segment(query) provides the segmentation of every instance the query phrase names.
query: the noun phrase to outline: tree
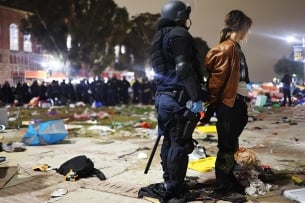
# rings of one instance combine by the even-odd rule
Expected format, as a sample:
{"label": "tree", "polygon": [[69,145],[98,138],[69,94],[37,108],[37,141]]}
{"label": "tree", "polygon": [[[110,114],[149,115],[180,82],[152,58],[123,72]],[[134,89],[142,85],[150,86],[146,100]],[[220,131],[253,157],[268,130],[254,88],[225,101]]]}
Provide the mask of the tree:
{"label": "tree", "polygon": [[[125,8],[119,8],[112,0],[27,0],[21,0],[19,6],[23,6],[33,13],[33,14],[22,20],[21,25],[23,31],[28,32],[35,37],[45,50],[56,54],[65,60],[69,59],[73,67],[84,68],[98,73],[102,72],[105,68],[113,63],[114,57],[114,46],[122,41],[126,32],[128,24],[128,14]],[[71,36],[71,47],[68,51],[67,42],[67,35]]]}
{"label": "tree", "polygon": [[274,66],[274,70],[276,74],[280,75],[284,74],[287,71],[292,74],[297,74],[295,75],[299,78],[303,78],[304,71],[303,64],[302,62],[295,61],[286,57],[284,57],[277,61],[277,62]]}
{"label": "tree", "polygon": [[[131,69],[130,67],[134,66],[134,71],[137,72],[140,76],[144,74],[144,67],[149,64],[151,44],[153,37],[156,32],[157,27],[157,23],[160,17],[160,14],[143,13],[136,16],[133,16],[130,23],[130,28],[124,41],[124,45],[128,48],[126,54],[122,54],[118,63],[117,66],[124,69]],[[205,56],[210,49],[205,41],[198,37],[194,38],[196,54],[197,59],[200,63],[198,65],[204,76],[208,75],[206,70],[204,66],[204,60]],[[129,57],[132,56],[133,58]]]}
{"label": "tree", "polygon": [[125,57],[125,64],[129,64],[129,68],[130,67],[134,66],[134,71],[140,75],[144,73],[144,67],[149,63],[151,42],[156,31],[156,24],[159,19],[160,15],[159,14],[143,13],[136,16],[133,16],[130,21],[130,27],[127,32],[125,40],[123,42],[127,49],[126,50],[127,60]]}

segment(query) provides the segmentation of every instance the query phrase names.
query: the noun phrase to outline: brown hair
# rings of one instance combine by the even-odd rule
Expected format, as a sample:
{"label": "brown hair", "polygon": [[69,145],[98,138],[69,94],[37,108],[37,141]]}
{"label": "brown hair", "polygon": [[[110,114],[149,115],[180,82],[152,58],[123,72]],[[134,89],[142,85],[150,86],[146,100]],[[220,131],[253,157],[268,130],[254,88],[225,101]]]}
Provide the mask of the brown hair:
{"label": "brown hair", "polygon": [[231,10],[226,16],[224,21],[225,23],[225,28],[223,28],[220,34],[220,42],[222,42],[226,40],[229,36],[232,31],[240,31],[245,29],[247,30],[251,27],[252,23],[252,19],[250,18],[241,11],[239,10]]}

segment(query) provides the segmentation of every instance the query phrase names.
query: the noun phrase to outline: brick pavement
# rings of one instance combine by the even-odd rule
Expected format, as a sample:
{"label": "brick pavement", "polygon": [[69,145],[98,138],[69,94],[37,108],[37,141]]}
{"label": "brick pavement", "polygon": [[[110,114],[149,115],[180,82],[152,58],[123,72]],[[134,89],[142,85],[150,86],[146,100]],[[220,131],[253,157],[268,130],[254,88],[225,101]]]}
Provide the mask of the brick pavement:
{"label": "brick pavement", "polygon": [[31,169],[26,170],[19,170],[18,174],[25,175],[29,175],[33,178],[25,182],[9,187],[0,189],[0,203],[36,203],[47,202],[50,198],[50,194],[57,189],[64,188],[68,190],[68,192],[73,192],[79,188],[92,189],[98,191],[106,192],[120,195],[135,198],[137,198],[137,194],[139,189],[139,186],[126,185],[126,183],[112,182],[108,180],[102,181],[95,177],[81,179],[75,182],[65,181],[62,176],[54,171],[42,172],[36,172],[34,171],[28,174]]}

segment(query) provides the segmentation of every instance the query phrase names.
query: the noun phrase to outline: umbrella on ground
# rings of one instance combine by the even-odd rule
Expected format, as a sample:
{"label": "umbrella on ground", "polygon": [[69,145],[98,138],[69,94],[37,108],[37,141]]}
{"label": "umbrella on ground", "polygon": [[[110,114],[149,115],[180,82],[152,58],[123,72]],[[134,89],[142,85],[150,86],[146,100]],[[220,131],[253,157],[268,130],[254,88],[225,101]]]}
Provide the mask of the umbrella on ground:
{"label": "umbrella on ground", "polygon": [[22,142],[26,144],[27,145],[35,145],[35,146],[39,145],[43,145],[54,144],[59,142],[66,138],[66,137],[68,133],[64,125],[63,120],[50,120],[52,121],[47,121],[29,125],[29,126],[26,133],[22,139]]}

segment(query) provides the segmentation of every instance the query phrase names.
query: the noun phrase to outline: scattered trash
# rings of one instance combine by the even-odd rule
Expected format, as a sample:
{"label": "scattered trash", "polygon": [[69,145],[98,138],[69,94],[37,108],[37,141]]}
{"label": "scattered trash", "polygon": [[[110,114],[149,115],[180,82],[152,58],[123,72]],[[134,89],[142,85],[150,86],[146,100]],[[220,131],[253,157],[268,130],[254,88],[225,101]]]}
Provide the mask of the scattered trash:
{"label": "scattered trash", "polygon": [[284,117],[283,116],[282,121],[286,123],[290,121],[288,117]]}
{"label": "scattered trash", "polygon": [[67,130],[69,131],[70,130],[83,128],[85,126],[81,125],[76,125],[70,124],[66,124],[64,125]]}
{"label": "scattered trash", "polygon": [[248,122],[254,122],[255,120],[256,119],[252,116],[249,116],[248,118]]}
{"label": "scattered trash", "polygon": [[67,130],[65,128],[63,120],[51,120],[53,121],[48,121],[29,125],[29,126],[26,133],[22,138],[22,142],[28,145],[36,146],[41,145],[55,144],[65,139],[68,134]]}
{"label": "scattered trash", "polygon": [[292,175],[291,178],[293,180],[294,184],[298,185],[299,186],[305,186],[305,181],[298,176],[294,175]]}
{"label": "scattered trash", "polygon": [[252,166],[256,165],[257,161],[257,159],[255,153],[251,150],[241,147],[234,155],[235,161],[242,166]]}
{"label": "scattered trash", "polygon": [[6,108],[0,108],[0,124],[4,126],[4,127],[3,131],[8,125],[8,120],[9,122],[8,117],[8,112]]}
{"label": "scattered trash", "polygon": [[100,125],[93,125],[87,128],[87,130],[91,131],[95,131],[99,132],[101,136],[106,136],[110,134],[111,133],[115,132],[115,130],[108,126]]}
{"label": "scattered trash", "polygon": [[31,168],[35,171],[41,171],[43,172],[48,171],[53,169],[47,164],[44,164],[40,165],[35,165]]}
{"label": "scattered trash", "polygon": [[206,158],[201,159],[192,161],[191,160],[188,164],[188,168],[201,172],[207,172],[212,171],[215,167],[216,157],[208,157]]}
{"label": "scattered trash", "polygon": [[38,106],[42,108],[50,108],[52,105],[52,103],[48,101],[39,101]]}
{"label": "scattered trash", "polygon": [[138,148],[134,151],[129,153],[118,156],[118,158],[125,158],[123,157],[128,156],[140,151],[145,150],[150,150],[150,148],[146,147],[140,147]]}
{"label": "scattered trash", "polygon": [[285,190],[283,193],[283,196],[291,200],[292,200],[296,201],[300,203],[305,203],[305,188],[300,188],[302,189]]}
{"label": "scattered trash", "polygon": [[57,112],[55,108],[52,107],[48,109],[47,115],[49,116],[53,116],[57,114]]}
{"label": "scattered trash", "polygon": [[69,104],[69,108],[75,108],[76,106],[76,104]]}
{"label": "scattered trash", "polygon": [[103,103],[99,101],[94,101],[91,106],[93,108],[99,108],[103,106]]}
{"label": "scattered trash", "polygon": [[0,125],[0,131],[4,131],[5,129],[5,125]]}
{"label": "scattered trash", "polygon": [[276,102],[274,103],[273,103],[272,107],[275,108],[280,108],[280,103]]}
{"label": "scattered trash", "polygon": [[76,102],[75,105],[77,107],[85,107],[86,105],[84,102],[80,101],[78,102]]}
{"label": "scattered trash", "polygon": [[206,158],[207,156],[205,148],[202,146],[195,146],[195,147],[192,153],[190,154],[189,155],[189,159],[190,161],[194,160],[203,159],[201,158]]}
{"label": "scattered trash", "polygon": [[38,97],[34,97],[29,101],[28,106],[31,107],[37,107],[39,102],[39,95]]}
{"label": "scattered trash", "polygon": [[67,181],[71,181],[76,182],[74,181],[78,180],[78,174],[77,176],[76,172],[74,172],[71,168],[68,173],[64,176],[64,179]]}
{"label": "scattered trash", "polygon": [[137,158],[140,159],[147,159],[147,154],[143,152],[139,152],[137,155]]}
{"label": "scattered trash", "polygon": [[248,182],[250,182],[250,186],[245,188],[245,193],[252,196],[260,195],[264,195],[267,191],[265,185],[261,180],[257,179],[253,179]]}
{"label": "scattered trash", "polygon": [[65,189],[62,188],[58,189],[51,193],[51,198],[59,197],[63,197],[62,196],[67,194],[69,192]]}
{"label": "scattered trash", "polygon": [[90,118],[90,113],[86,112],[84,112],[80,114],[75,113],[74,116],[75,119],[86,120]]}
{"label": "scattered trash", "polygon": [[279,186],[278,185],[274,185],[267,183],[266,185],[265,183],[266,191],[273,191],[279,189]]}
{"label": "scattered trash", "polygon": [[297,144],[299,141],[299,139],[295,137],[291,138],[291,139],[294,144]]}
{"label": "scattered trash", "polygon": [[148,123],[143,121],[144,122],[142,122],[135,124],[134,128],[135,127],[146,128],[152,128],[152,125]]}
{"label": "scattered trash", "polygon": [[7,144],[2,144],[2,150],[8,152],[22,152],[26,150],[25,144],[24,143],[16,142],[10,142]]}
{"label": "scattered trash", "polygon": [[255,168],[251,167],[247,167],[239,165],[235,165],[234,168],[233,172],[235,176],[239,182],[242,186],[247,187],[250,185],[249,180],[254,180],[259,178],[259,172],[253,169]]}
{"label": "scattered trash", "polygon": [[215,133],[217,132],[216,127],[215,125],[205,125],[203,126],[197,126],[195,130],[196,130],[203,133]]}
{"label": "scattered trash", "polygon": [[261,107],[265,105],[267,101],[267,96],[263,95],[257,95],[256,100],[254,105],[257,106]]}
{"label": "scattered trash", "polygon": [[4,162],[5,160],[6,162],[6,157],[2,156],[0,156],[0,163]]}

